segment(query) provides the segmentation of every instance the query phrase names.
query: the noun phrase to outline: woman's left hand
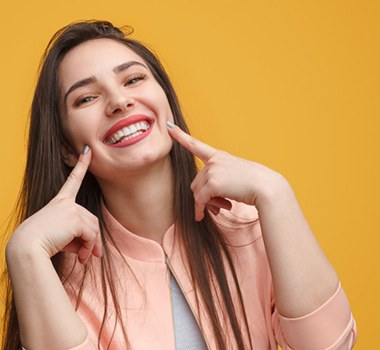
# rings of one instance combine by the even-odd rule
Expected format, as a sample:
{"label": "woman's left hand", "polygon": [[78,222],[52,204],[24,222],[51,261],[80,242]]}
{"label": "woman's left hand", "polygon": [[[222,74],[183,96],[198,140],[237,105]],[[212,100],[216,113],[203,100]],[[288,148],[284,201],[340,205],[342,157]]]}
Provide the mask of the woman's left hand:
{"label": "woman's left hand", "polygon": [[257,206],[260,218],[260,225],[273,280],[273,285],[277,309],[281,315],[290,318],[296,318],[306,315],[315,310],[328,300],[338,288],[339,281],[335,271],[323,254],[299,206],[293,191],[285,178],[276,172],[260,164],[235,157],[227,153],[213,148],[188,135],[175,126],[168,125],[170,135],[184,147],[202,160],[205,166],[196,176],[191,186],[195,199],[195,219],[199,221],[203,219],[205,207],[216,213],[222,208],[230,209],[231,205],[226,198]]}
{"label": "woman's left hand", "polygon": [[259,209],[261,202],[268,199],[272,199],[282,188],[289,187],[285,178],[278,173],[263,165],[236,157],[226,152],[214,148],[198,140],[182,131],[180,128],[172,124],[168,123],[168,130],[171,137],[177,141],[184,147],[203,161],[204,166],[196,176],[191,185],[191,189],[194,193],[195,205],[195,219],[200,222],[204,216],[204,211],[207,206],[216,215],[221,208],[230,209],[232,204],[226,199],[230,199],[252,205],[254,205]]}

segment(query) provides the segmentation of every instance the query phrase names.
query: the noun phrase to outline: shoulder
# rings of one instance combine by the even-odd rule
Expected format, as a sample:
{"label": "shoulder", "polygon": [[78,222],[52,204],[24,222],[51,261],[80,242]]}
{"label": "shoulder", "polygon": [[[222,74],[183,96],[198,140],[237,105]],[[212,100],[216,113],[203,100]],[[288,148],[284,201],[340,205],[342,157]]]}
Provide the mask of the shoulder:
{"label": "shoulder", "polygon": [[255,206],[253,206],[231,200],[232,206],[231,210],[221,209],[219,215],[213,216],[214,220],[223,233],[225,233],[227,241],[230,245],[235,247],[247,245],[261,239],[261,231],[258,212]]}

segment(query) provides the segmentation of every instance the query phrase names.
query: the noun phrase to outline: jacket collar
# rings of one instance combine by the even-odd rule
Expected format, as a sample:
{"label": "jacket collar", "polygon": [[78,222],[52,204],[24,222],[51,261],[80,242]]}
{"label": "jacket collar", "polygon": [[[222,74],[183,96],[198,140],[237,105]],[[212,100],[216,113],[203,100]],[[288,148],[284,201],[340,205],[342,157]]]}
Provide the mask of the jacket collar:
{"label": "jacket collar", "polygon": [[[163,239],[163,244],[161,245],[157,242],[153,240],[145,238],[131,232],[121,225],[112,215],[108,210],[103,201],[101,207],[106,227],[109,232],[109,234],[112,238],[108,238],[115,247],[125,256],[137,260],[154,263],[165,263],[166,256],[170,256],[173,246],[174,240],[175,226],[173,223],[164,234]],[[114,245],[112,242],[113,239]]]}

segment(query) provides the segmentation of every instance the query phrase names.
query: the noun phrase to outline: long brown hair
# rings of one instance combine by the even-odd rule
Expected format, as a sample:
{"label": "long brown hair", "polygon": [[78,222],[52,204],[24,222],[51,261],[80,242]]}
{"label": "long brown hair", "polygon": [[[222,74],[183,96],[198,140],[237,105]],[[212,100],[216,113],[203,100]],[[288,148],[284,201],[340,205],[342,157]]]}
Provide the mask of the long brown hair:
{"label": "long brown hair", "polygon": [[[61,62],[67,52],[85,41],[102,38],[108,38],[125,44],[146,62],[153,75],[166,94],[176,124],[184,131],[188,132],[175,91],[164,69],[156,56],[143,44],[126,36],[132,31],[128,26],[120,29],[105,21],[85,21],[68,25],[57,32],[50,41],[41,62],[40,73],[32,103],[26,169],[17,207],[16,222],[20,223],[46,205],[58,192],[67,178],[71,170],[62,160],[60,149],[64,135],[61,122],[59,77],[57,72]],[[174,184],[174,216],[177,229],[183,241],[185,259],[189,262],[190,273],[197,296],[198,307],[201,299],[210,320],[218,349],[227,350],[226,336],[222,330],[227,323],[232,330],[234,340],[238,349],[244,349],[246,345],[243,339],[243,333],[249,333],[247,319],[236,274],[228,248],[223,235],[207,212],[203,221],[197,223],[194,219],[194,201],[190,185],[197,171],[193,155],[175,142],[170,154],[172,163]],[[105,226],[100,209],[101,197],[100,187],[92,173],[87,173],[77,197],[77,202],[96,215],[100,219],[104,251],[101,261],[101,277],[103,294],[105,302],[101,334],[108,310],[107,291],[111,292],[111,302],[115,308],[118,321],[122,326],[127,343],[128,339],[126,330],[121,320],[117,297],[112,276],[112,260],[108,254],[110,241],[105,239],[105,235],[112,238]],[[3,341],[4,349],[12,350],[21,349],[18,322],[9,279],[8,279]],[[63,254],[56,254],[52,260],[58,274],[62,277]],[[232,275],[233,287],[238,293],[238,305],[234,305],[230,286],[227,282],[227,273]],[[220,319],[217,311],[220,307],[223,311],[224,319]],[[239,320],[237,310],[242,310],[243,317]],[[219,292],[220,298],[215,298],[215,287]],[[210,276],[214,276],[217,286],[210,280]]]}

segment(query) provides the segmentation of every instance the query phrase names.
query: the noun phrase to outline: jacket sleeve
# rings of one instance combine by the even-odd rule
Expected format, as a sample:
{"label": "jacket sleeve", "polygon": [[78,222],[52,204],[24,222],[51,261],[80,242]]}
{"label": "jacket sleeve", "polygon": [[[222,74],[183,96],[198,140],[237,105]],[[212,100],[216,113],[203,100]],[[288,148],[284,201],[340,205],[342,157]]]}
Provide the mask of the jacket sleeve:
{"label": "jacket sleeve", "polygon": [[309,314],[298,318],[288,318],[281,316],[275,307],[272,317],[272,324],[277,342],[285,350],[348,350],[353,348],[357,337],[357,331],[355,321],[352,315],[347,298],[340,284],[334,295],[321,306],[317,309]]}
{"label": "jacket sleeve", "polygon": [[97,349],[97,345],[96,345],[91,341],[89,333],[83,343],[73,348],[69,349],[70,350],[95,350]]}

